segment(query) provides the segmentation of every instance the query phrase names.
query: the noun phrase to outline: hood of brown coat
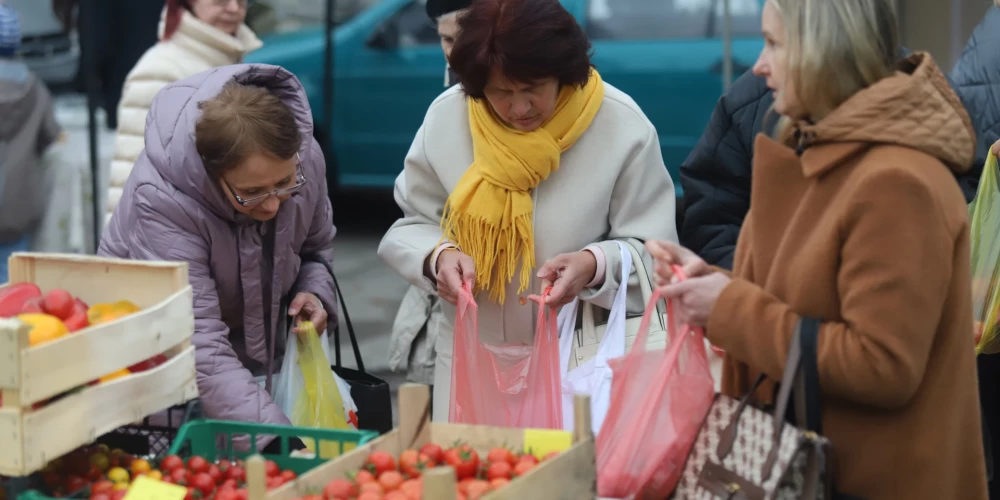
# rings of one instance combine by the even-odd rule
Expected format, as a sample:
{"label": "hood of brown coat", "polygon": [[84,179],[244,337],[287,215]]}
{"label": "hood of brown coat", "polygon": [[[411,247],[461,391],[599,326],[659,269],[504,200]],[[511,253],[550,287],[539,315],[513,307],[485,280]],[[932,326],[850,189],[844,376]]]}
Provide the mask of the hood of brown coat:
{"label": "hood of brown coat", "polygon": [[[915,53],[901,63],[899,71],[854,95],[820,122],[799,127],[806,149],[803,158],[806,168],[816,173],[832,166],[854,150],[849,143],[880,143],[897,145],[915,149],[939,159],[954,171],[960,173],[969,170],[974,160],[976,139],[969,115],[947,80],[928,53]],[[826,149],[824,155],[810,155],[812,147],[842,143],[837,147]],[[826,161],[813,157],[811,162],[808,156],[822,156]]]}

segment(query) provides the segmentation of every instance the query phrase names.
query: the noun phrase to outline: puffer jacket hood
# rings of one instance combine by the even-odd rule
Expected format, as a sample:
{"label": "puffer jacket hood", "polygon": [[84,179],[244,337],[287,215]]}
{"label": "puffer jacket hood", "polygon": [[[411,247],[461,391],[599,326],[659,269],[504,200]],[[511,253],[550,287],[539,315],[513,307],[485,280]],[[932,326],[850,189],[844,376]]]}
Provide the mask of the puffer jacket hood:
{"label": "puffer jacket hood", "polygon": [[[802,146],[813,146],[831,143],[874,143],[893,144],[919,150],[940,160],[956,173],[967,172],[972,165],[975,152],[976,138],[969,116],[958,97],[929,54],[916,52],[900,64],[900,71],[857,93],[816,124],[800,126]],[[836,164],[839,158],[830,155],[823,163]],[[812,165],[812,169],[822,169],[822,165]]]}

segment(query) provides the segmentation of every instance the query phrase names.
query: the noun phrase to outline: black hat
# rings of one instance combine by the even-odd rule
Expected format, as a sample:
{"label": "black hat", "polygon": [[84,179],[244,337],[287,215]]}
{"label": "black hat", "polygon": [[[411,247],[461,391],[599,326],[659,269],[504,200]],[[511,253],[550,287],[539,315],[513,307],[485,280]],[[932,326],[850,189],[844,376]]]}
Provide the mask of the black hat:
{"label": "black hat", "polygon": [[428,16],[432,19],[436,19],[442,16],[456,11],[465,9],[471,6],[473,0],[426,0],[426,11]]}

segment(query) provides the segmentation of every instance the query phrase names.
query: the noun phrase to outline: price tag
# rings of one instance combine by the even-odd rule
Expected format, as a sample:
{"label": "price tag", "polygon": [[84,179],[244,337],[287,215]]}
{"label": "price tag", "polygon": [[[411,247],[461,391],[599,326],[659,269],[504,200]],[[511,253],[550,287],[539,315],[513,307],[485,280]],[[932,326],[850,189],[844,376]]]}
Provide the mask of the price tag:
{"label": "price tag", "polygon": [[524,453],[530,453],[540,460],[552,452],[562,452],[568,449],[572,446],[572,435],[569,431],[545,429],[524,429]]}
{"label": "price tag", "polygon": [[148,478],[144,476],[140,476],[135,479],[123,500],[184,500],[187,493],[187,488],[153,479]]}

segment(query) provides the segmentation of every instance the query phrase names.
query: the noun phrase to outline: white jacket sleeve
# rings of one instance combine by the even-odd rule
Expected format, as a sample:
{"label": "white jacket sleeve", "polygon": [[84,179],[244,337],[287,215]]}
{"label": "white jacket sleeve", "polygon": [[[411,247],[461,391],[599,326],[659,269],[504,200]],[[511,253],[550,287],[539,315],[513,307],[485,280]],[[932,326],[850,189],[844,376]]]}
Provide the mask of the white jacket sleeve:
{"label": "white jacket sleeve", "polygon": [[[604,282],[597,287],[584,289],[579,298],[606,309],[611,308],[621,280],[621,252],[615,240],[625,241],[633,245],[643,258],[647,272],[652,279],[653,261],[644,247],[644,242],[652,239],[678,241],[675,212],[676,206],[676,197],[672,180],[663,162],[661,149],[655,129],[649,124],[649,134],[646,140],[623,168],[614,186],[609,214],[610,229],[607,241],[597,243],[606,258]],[[627,310],[631,313],[641,313],[645,307],[634,265],[628,283]]]}
{"label": "white jacket sleeve", "polygon": [[111,215],[117,206],[122,194],[122,190],[135,162],[144,148],[144,137],[146,116],[156,94],[166,85],[182,78],[182,72],[153,58],[142,57],[125,81],[118,109],[118,128],[116,133],[114,147],[115,151],[109,173],[109,184],[107,200],[107,217]]}
{"label": "white jacket sleeve", "polygon": [[424,126],[418,130],[405,160],[403,172],[398,176],[395,185],[395,199],[404,214],[386,233],[379,246],[378,254],[388,265],[412,284],[429,293],[436,293],[436,283],[424,275],[424,263],[442,241],[442,232],[440,228],[440,220],[449,194],[429,162],[424,147]]}

